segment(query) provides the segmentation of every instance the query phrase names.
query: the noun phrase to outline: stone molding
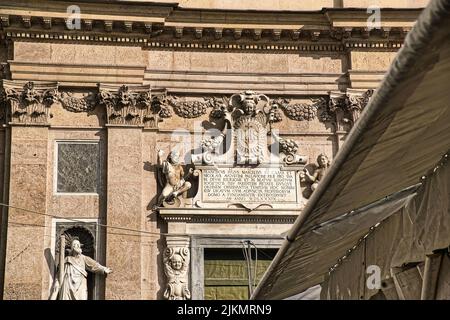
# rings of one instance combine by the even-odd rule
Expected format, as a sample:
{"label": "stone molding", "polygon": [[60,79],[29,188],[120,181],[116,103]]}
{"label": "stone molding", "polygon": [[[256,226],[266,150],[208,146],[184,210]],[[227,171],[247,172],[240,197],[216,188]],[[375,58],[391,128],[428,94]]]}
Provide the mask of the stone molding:
{"label": "stone molding", "polygon": [[[391,9],[383,11],[383,23],[380,28],[368,30],[367,25],[368,14],[364,8],[335,9],[325,8],[319,11],[259,11],[203,9],[185,9],[173,5],[151,4],[141,5],[134,3],[127,6],[127,15],[123,14],[121,6],[113,4],[99,10],[100,3],[83,4],[80,25],[80,30],[69,30],[66,25],[68,19],[67,8],[64,4],[48,1],[47,10],[42,10],[43,4],[38,6],[31,1],[13,1],[12,9],[0,13],[2,34],[7,38],[24,38],[71,41],[118,42],[143,46],[221,50],[323,50],[342,51],[349,47],[359,47],[373,44],[377,48],[389,48],[393,46],[401,45],[407,32],[411,29],[421,9]],[[398,16],[403,16],[402,22],[398,20]]]}

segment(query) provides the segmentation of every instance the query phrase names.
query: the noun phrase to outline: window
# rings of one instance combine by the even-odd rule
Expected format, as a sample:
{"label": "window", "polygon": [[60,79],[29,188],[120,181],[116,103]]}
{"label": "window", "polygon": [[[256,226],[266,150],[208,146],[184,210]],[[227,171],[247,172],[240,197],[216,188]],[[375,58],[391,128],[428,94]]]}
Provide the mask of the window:
{"label": "window", "polygon": [[99,144],[96,142],[57,142],[57,151],[56,186],[56,193],[86,193],[90,194],[94,193],[98,193],[99,169]]}

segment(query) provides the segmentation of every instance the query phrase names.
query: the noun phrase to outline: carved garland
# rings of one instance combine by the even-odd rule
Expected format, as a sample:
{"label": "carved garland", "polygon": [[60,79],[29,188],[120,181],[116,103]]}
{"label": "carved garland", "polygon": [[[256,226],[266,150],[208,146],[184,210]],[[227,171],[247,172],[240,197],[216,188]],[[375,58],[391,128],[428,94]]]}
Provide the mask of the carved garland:
{"label": "carved garland", "polygon": [[176,97],[168,97],[167,100],[174,110],[177,115],[184,118],[197,118],[205,114],[206,114],[208,107],[207,102],[201,101],[181,101]]}
{"label": "carved garland", "polygon": [[279,98],[273,100],[272,107],[274,109],[273,114],[273,118],[272,122],[278,122],[282,121],[282,114],[280,110],[281,108],[288,118],[292,120],[301,121],[311,121],[317,118],[319,111],[319,109],[323,109],[326,104],[326,99],[322,98],[316,99],[312,99],[312,104],[308,103],[300,103],[290,104],[291,100],[289,99]]}
{"label": "carved garland", "polygon": [[76,97],[71,93],[61,93],[59,99],[63,108],[69,111],[77,113],[86,112],[91,112],[95,109],[96,105],[96,99],[95,95],[91,93],[87,95],[83,95],[83,97]]}
{"label": "carved garland", "polygon": [[221,98],[214,97],[210,98],[204,98],[201,100],[187,101],[175,96],[163,96],[158,99],[158,103],[163,109],[163,113],[166,117],[170,117],[172,114],[169,108],[169,106],[173,108],[174,112],[180,117],[185,118],[197,118],[207,113],[208,109],[213,108],[210,114],[212,118],[218,119],[223,117],[225,113],[228,103],[228,98],[225,97]]}

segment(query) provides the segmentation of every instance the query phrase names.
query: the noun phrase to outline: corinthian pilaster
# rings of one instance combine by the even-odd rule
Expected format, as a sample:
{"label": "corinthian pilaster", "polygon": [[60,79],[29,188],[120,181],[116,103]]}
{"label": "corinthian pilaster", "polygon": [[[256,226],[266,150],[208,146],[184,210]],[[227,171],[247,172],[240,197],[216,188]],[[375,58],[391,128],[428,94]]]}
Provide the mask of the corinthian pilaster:
{"label": "corinthian pilaster", "polygon": [[48,124],[50,117],[50,108],[53,103],[55,103],[58,97],[58,87],[56,82],[31,82],[3,80],[2,85],[1,99],[6,107],[6,113],[10,115],[11,123],[14,124],[28,124],[43,125]]}
{"label": "corinthian pilaster", "polygon": [[143,126],[150,122],[155,124],[155,116],[152,111],[152,103],[150,86],[130,86],[124,85],[120,86],[112,85],[106,85],[100,84],[98,97],[99,99],[99,103],[106,107],[107,117],[107,123],[111,125]]}
{"label": "corinthian pilaster", "polygon": [[343,125],[353,126],[359,118],[362,111],[368,103],[370,98],[373,94],[373,90],[368,90],[363,92],[354,91],[345,93],[340,93],[331,92],[327,111],[328,115],[334,117],[334,121],[336,124],[336,130],[339,131],[343,130]]}

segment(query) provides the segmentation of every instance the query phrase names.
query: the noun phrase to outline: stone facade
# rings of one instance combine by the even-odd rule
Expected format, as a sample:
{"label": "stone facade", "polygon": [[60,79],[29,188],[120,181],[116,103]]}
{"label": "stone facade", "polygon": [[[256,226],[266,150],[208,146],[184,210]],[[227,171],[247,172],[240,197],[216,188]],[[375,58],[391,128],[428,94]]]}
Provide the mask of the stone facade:
{"label": "stone facade", "polygon": [[[0,288],[2,299],[48,299],[54,278],[59,224],[77,221],[96,226],[94,250],[96,259],[114,271],[106,277],[96,276],[94,299],[126,299],[203,298],[203,249],[208,248],[241,248],[242,239],[249,239],[262,248],[277,248],[311,193],[310,186],[299,177],[304,170],[314,175],[317,157],[322,154],[332,159],[343,143],[346,135],[364,108],[426,1],[378,1],[380,5],[398,8],[382,11],[381,28],[368,30],[366,8],[346,9],[355,6],[355,1],[275,1],[266,7],[261,1],[239,1],[239,9],[224,1],[180,1],[178,6],[166,1],[103,5],[91,1],[81,2],[79,28],[72,30],[66,25],[67,5],[61,1],[34,2],[26,0],[1,4],[0,57],[2,79],[0,145],[0,190],[2,202],[12,207],[3,207],[0,229]],[[215,140],[226,126],[226,111],[239,109],[248,92],[254,92],[259,103],[264,103],[264,119],[244,123],[230,117],[233,130],[241,126],[257,126],[269,145],[272,132],[279,143],[285,167],[294,172],[295,190],[292,204],[259,206],[250,200],[234,205],[228,201],[218,204],[197,193],[208,172],[208,152],[213,154],[221,143]],[[189,178],[193,185],[179,207],[156,206],[162,187],[158,180],[158,148],[167,154],[174,149],[180,150],[182,162],[189,163],[193,149],[200,149],[203,156],[195,166],[196,172]],[[72,188],[65,188],[61,160],[70,168]],[[67,148],[61,153],[63,144],[95,144],[95,148]],[[202,134],[209,129],[217,129],[208,141]],[[70,167],[71,161],[86,162],[85,173],[80,165]],[[181,260],[182,267],[177,269],[175,260]],[[82,152],[89,152],[89,157],[82,157]],[[244,162],[252,160],[243,155]]]}

